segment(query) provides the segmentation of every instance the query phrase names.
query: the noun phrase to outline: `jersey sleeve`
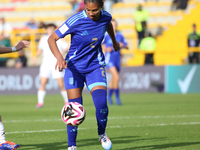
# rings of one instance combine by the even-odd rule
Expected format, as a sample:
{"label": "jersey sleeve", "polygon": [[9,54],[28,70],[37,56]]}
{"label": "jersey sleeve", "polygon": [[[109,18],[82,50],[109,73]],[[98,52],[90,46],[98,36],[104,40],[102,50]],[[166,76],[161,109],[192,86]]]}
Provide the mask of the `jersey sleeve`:
{"label": "jersey sleeve", "polygon": [[60,38],[63,38],[67,35],[73,33],[73,26],[71,26],[67,23],[68,21],[68,20],[62,24],[55,32]]}
{"label": "jersey sleeve", "polygon": [[129,44],[127,42],[123,35],[121,35],[122,39],[122,42],[125,47]]}

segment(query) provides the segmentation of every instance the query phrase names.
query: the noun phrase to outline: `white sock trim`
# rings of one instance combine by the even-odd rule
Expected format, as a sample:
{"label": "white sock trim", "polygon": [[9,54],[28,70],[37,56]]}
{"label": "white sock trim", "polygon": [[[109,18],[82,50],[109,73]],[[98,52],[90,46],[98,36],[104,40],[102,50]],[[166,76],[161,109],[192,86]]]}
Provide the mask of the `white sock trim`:
{"label": "white sock trim", "polygon": [[63,98],[65,103],[68,102],[68,98],[67,93],[66,91],[62,91],[60,92]]}
{"label": "white sock trim", "polygon": [[38,91],[38,103],[43,104],[44,103],[44,99],[46,94],[46,91]]}

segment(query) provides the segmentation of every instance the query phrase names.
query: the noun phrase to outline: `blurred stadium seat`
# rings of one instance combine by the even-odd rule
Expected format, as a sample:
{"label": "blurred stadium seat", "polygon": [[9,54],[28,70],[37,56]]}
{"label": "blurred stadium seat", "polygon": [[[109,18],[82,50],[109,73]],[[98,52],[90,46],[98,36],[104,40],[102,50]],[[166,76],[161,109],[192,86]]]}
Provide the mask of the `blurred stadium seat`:
{"label": "blurred stadium seat", "polygon": [[[144,8],[149,11],[148,30],[155,35],[159,26],[165,30],[162,35],[156,38],[157,44],[154,57],[155,65],[163,65],[170,64],[179,65],[184,63],[184,59],[188,56],[187,40],[187,35],[191,28],[191,23],[196,23],[198,28],[200,25],[200,21],[196,18],[199,18],[200,10],[200,0],[189,0],[187,11],[171,11],[171,6],[172,0],[160,0],[157,2],[153,1],[143,2],[142,4]],[[20,40],[26,35],[27,39],[31,40],[31,51],[30,57],[33,57],[37,48],[37,42],[38,36],[36,35],[41,35],[45,31],[28,31],[23,29],[26,22],[33,18],[37,21],[43,21],[46,23],[53,22],[58,26],[62,24],[70,15],[72,7],[69,1],[65,0],[0,0],[0,11],[1,15],[6,19],[6,21],[10,22],[15,29],[21,29],[19,30],[14,30],[11,41],[13,45]],[[111,15],[112,13],[113,18],[117,20],[118,24],[118,29],[123,33],[127,40],[129,45],[129,50],[122,50],[123,59],[122,64],[126,66],[139,66],[144,65],[144,53],[138,52],[137,47],[137,34],[135,30],[135,25],[133,15],[135,11],[138,4],[142,2],[142,0],[123,0],[123,2],[119,2],[113,5]],[[69,43],[71,38],[67,37]],[[17,57],[17,55],[13,55],[12,57]]]}

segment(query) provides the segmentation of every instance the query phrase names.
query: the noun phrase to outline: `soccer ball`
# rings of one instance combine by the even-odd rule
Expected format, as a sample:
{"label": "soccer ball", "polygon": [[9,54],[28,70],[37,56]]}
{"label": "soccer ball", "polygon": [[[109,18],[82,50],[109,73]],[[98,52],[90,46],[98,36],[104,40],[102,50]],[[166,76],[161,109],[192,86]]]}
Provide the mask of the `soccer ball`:
{"label": "soccer ball", "polygon": [[62,109],[61,112],[61,117],[65,124],[69,125],[70,126],[77,126],[81,124],[84,120],[86,115],[86,112],[83,106],[84,105],[79,104],[81,103],[74,102],[70,102],[66,104],[65,105]]}

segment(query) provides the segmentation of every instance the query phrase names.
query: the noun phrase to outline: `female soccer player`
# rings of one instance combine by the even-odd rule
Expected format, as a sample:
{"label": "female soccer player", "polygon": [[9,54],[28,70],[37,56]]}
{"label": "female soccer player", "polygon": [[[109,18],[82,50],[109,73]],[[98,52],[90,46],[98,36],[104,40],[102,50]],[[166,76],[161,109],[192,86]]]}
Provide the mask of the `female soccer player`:
{"label": "female soccer player", "polygon": [[[71,17],[64,23],[49,37],[48,42],[51,50],[54,55],[57,59],[57,63],[55,67],[56,68],[58,67],[59,71],[65,70],[64,81],[68,96],[70,102],[77,102],[82,104],[82,92],[85,82],[92,96],[93,100],[96,110],[96,114],[98,129],[99,140],[101,141],[103,148],[107,150],[111,149],[112,144],[105,132],[106,127],[107,123],[108,112],[107,99],[107,84],[106,79],[105,68],[104,55],[102,51],[101,44],[104,37],[106,30],[110,36],[112,40],[115,51],[119,50],[119,44],[116,40],[111,22],[112,16],[107,12],[102,10],[103,4],[103,0],[84,0],[85,6],[85,10],[78,13]],[[64,61],[63,58],[57,47],[56,42],[57,40],[66,36],[67,34],[71,34],[71,45],[68,53]],[[68,150],[76,150],[76,145],[77,127],[67,126],[68,140]]]}
{"label": "female soccer player", "polygon": [[[113,92],[115,93],[116,97],[116,104],[121,105],[121,102],[119,94],[119,82],[120,78],[119,74],[121,62],[120,60],[121,60],[120,50],[116,52],[114,52],[114,50],[112,47],[112,41],[109,35],[107,34],[106,33],[103,44],[105,44],[105,58],[106,66],[108,70],[111,74],[111,79],[109,84],[108,97],[109,98],[107,98],[110,105],[113,105],[112,96]],[[122,34],[118,31],[117,30],[117,22],[114,20],[111,21],[112,23],[115,35],[116,40],[120,43],[120,48],[125,47],[123,48],[127,48],[127,43],[124,38]]]}
{"label": "female soccer player", "polygon": [[[4,127],[2,122],[1,115],[0,116],[0,150],[12,150],[16,149],[20,147],[20,145],[9,141],[5,141],[5,134]],[[0,47],[0,54],[15,52],[20,50],[28,46],[25,45],[31,44],[27,41],[23,41],[19,42],[15,47]]]}
{"label": "female soccer player", "polygon": [[[40,77],[40,86],[37,94],[38,96],[38,102],[36,106],[36,108],[40,108],[43,107],[45,95],[46,95],[46,86],[50,77],[52,76],[52,78],[57,80],[58,85],[61,91],[62,92],[60,92],[63,98],[65,103],[69,102],[68,101],[67,93],[66,93],[63,81],[63,72],[59,72],[58,70],[55,70],[53,66],[56,64],[56,59],[53,55],[50,49],[47,41],[50,35],[55,31],[56,27],[56,25],[54,24],[47,24],[46,27],[47,34],[41,37],[38,47],[39,48],[35,57],[33,60],[34,65],[35,64],[38,56],[43,52],[43,56],[42,63],[40,67],[40,71],[39,75]],[[62,41],[63,40],[58,40],[57,43],[59,50],[62,53],[66,52],[68,45],[67,43]]]}

